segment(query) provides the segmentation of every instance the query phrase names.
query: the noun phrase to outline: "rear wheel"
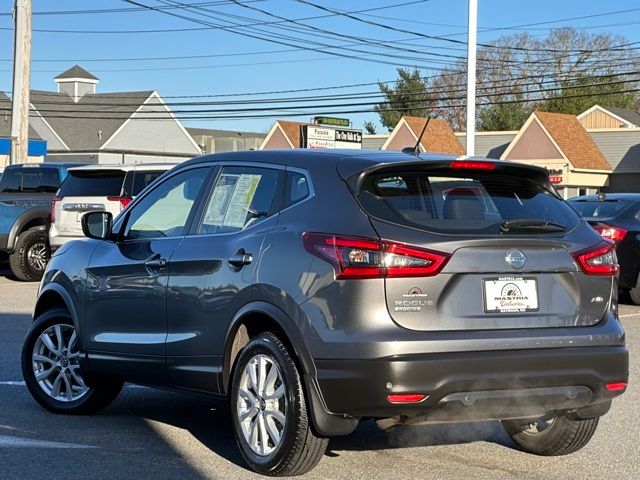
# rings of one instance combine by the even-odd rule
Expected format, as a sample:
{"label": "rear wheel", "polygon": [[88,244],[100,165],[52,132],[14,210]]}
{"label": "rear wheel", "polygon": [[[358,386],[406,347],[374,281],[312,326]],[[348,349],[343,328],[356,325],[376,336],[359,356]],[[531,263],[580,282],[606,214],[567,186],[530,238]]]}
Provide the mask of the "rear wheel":
{"label": "rear wheel", "polygon": [[321,460],[329,440],[317,435],[312,428],[308,414],[301,377],[295,363],[283,343],[273,334],[265,333],[256,337],[241,351],[233,373],[230,397],[230,405],[235,436],[243,457],[252,469],[261,474],[275,476],[301,475],[312,469]]}
{"label": "rear wheel", "polygon": [[584,419],[571,419],[564,415],[560,414],[553,416],[546,416],[534,421],[526,420],[511,420],[502,422],[506,432],[523,451],[542,456],[556,456],[570,454],[584,447],[591,439],[596,430],[600,418]]}
{"label": "rear wheel", "polygon": [[91,378],[90,383],[80,364],[79,342],[76,330],[69,313],[63,309],[53,309],[44,313],[36,320],[27,334],[22,351],[22,369],[25,383],[34,399],[46,409],[56,413],[77,414],[93,413],[107,406],[117,397],[123,386],[123,381],[110,378]]}
{"label": "rear wheel", "polygon": [[39,281],[43,275],[50,257],[50,250],[47,231],[42,230],[29,230],[20,234],[17,239],[14,252],[9,257],[9,261],[12,272],[19,280],[26,281]]}

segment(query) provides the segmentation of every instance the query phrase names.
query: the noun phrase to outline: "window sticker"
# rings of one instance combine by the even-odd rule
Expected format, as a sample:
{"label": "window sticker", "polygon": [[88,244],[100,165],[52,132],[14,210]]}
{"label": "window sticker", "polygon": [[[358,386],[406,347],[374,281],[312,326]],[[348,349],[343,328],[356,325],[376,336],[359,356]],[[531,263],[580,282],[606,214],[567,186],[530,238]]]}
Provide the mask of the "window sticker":
{"label": "window sticker", "polygon": [[207,209],[203,223],[208,226],[242,228],[245,226],[247,214],[262,176],[253,174],[222,174],[219,179],[213,193]]}

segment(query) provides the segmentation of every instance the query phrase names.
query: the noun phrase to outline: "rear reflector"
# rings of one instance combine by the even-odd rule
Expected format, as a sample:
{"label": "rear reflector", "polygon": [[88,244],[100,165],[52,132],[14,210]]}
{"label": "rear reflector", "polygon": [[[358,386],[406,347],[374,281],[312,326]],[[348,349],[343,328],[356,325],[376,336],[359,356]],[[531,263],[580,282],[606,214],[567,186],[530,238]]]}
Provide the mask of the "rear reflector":
{"label": "rear reflector", "polygon": [[627,382],[616,382],[614,383],[607,383],[605,386],[608,391],[614,392],[621,391],[625,390],[627,386]]}
{"label": "rear reflector", "polygon": [[420,394],[391,394],[386,397],[388,401],[393,404],[404,404],[419,403],[426,399],[428,395]]}
{"label": "rear reflector", "polygon": [[594,246],[572,254],[574,258],[584,273],[588,275],[613,276],[618,274],[620,268],[617,259],[615,251],[615,244],[608,240],[604,240]]}
{"label": "rear reflector", "polygon": [[398,243],[358,237],[351,237],[320,233],[303,233],[303,240],[305,249],[312,254],[331,264],[334,268],[336,279],[364,279],[373,278],[431,276],[438,274],[450,258],[450,254],[425,249]]}
{"label": "rear reflector", "polygon": [[484,170],[495,170],[495,164],[490,162],[478,161],[460,160],[456,160],[450,163],[449,167],[453,169],[461,169]]}
{"label": "rear reflector", "polygon": [[593,228],[604,238],[613,241],[616,243],[618,243],[624,239],[628,231],[622,228],[606,225],[600,225]]}

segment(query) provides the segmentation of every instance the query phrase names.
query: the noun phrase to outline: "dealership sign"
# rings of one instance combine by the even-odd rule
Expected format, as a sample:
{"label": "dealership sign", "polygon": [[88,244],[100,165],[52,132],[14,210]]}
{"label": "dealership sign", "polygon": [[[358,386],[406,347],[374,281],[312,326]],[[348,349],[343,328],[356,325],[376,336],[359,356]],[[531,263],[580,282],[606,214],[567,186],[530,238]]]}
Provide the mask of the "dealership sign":
{"label": "dealership sign", "polygon": [[335,126],[338,127],[350,127],[351,124],[349,120],[344,118],[329,117],[321,116],[314,117],[314,124]]}
{"label": "dealership sign", "polygon": [[338,148],[341,149],[361,149],[362,141],[362,131],[358,130],[344,129],[337,129],[329,127],[309,125],[306,125],[304,131],[304,148],[321,149],[319,148],[330,149]]}
{"label": "dealership sign", "polygon": [[562,169],[550,169],[548,168],[549,181],[553,184],[558,184],[562,183],[563,179],[564,170]]}

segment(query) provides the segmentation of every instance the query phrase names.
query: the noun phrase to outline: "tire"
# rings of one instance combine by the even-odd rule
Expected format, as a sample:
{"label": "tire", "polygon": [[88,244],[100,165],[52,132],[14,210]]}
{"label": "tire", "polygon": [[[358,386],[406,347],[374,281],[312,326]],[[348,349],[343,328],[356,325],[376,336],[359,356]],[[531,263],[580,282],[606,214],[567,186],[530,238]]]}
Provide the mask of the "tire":
{"label": "tire", "polygon": [[[51,412],[65,414],[87,414],[96,412],[109,405],[119,395],[124,383],[117,379],[92,376],[87,386],[84,382],[86,376],[79,363],[79,354],[74,324],[67,310],[63,309],[51,309],[36,319],[26,336],[22,350],[22,371],[27,388],[35,400],[43,407]],[[60,341],[61,336],[64,341],[61,350]],[[38,373],[45,378],[36,378]],[[50,371],[49,375],[44,376],[46,371]]]}
{"label": "tire", "polygon": [[599,417],[588,419],[571,419],[559,413],[556,417],[551,417],[552,423],[537,433],[526,427],[532,427],[531,423],[525,424],[526,421],[513,420],[501,422],[506,432],[523,451],[537,455],[546,456],[557,456],[571,454],[584,447],[591,439],[597,428]]}
{"label": "tire", "polygon": [[14,252],[9,255],[9,261],[12,272],[20,281],[39,281],[43,275],[50,257],[50,250],[47,231],[42,230],[29,230],[20,234],[17,239]]}
{"label": "tire", "polygon": [[[317,435],[313,430],[308,414],[302,379],[294,361],[284,345],[279,338],[271,333],[264,333],[252,339],[240,353],[233,372],[230,400],[230,408],[235,437],[243,457],[252,470],[264,475],[277,476],[291,476],[304,474],[316,466],[326,451],[328,439]],[[255,368],[255,378],[260,378],[260,369],[264,368],[262,388],[258,388],[251,380],[250,371]],[[253,446],[250,440],[252,431],[256,434]],[[240,415],[247,415],[243,422]],[[275,416],[266,412],[276,412]],[[271,433],[275,428],[276,434]]]}
{"label": "tire", "polygon": [[629,290],[629,296],[632,302],[636,305],[640,305],[640,275],[636,283],[636,286],[630,289]]}

